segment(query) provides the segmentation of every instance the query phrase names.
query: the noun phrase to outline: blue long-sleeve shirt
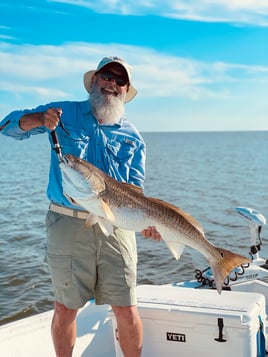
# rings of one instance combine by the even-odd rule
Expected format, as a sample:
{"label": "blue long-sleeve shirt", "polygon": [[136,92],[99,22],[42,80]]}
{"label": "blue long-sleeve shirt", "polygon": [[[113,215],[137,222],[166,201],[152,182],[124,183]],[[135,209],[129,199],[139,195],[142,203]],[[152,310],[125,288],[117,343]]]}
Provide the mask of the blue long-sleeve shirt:
{"label": "blue long-sleeve shirt", "polygon": [[[20,118],[25,114],[45,111],[49,108],[62,108],[61,122],[62,122],[64,129],[60,126],[57,127],[56,131],[62,150],[63,155],[68,153],[74,155],[90,162],[120,182],[127,182],[138,186],[143,187],[145,171],[145,144],[143,139],[133,124],[122,117],[118,123],[114,125],[100,125],[91,112],[89,100],[79,102],[55,102],[39,106],[30,110],[25,110],[13,111],[0,122],[1,133],[19,140],[27,139],[32,135],[47,133],[52,149],[53,149],[53,144],[50,132],[47,128],[43,127],[35,128],[29,131],[25,131],[20,128],[19,123]],[[51,157],[49,179],[47,190],[47,195],[49,200],[57,204],[72,208],[79,208],[70,203],[63,194],[62,185],[61,174],[58,163],[58,159],[55,149],[51,151]]]}

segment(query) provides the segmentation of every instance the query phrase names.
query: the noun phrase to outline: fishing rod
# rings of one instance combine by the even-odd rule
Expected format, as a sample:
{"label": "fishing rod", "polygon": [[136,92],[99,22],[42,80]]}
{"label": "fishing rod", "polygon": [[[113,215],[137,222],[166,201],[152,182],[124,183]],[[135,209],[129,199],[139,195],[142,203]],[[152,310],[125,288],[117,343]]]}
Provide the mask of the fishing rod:
{"label": "fishing rod", "polygon": [[[58,157],[59,163],[63,162],[62,148],[59,142],[58,135],[57,137],[56,129],[51,131],[51,136],[54,147],[52,148],[56,153]],[[61,120],[61,112],[59,111],[57,111],[59,118],[59,120],[58,124],[61,129],[69,136],[70,135],[69,131],[65,128]]]}
{"label": "fishing rod", "polygon": [[58,137],[56,131],[57,130],[53,130],[52,132],[51,130],[51,135],[52,141],[54,146],[53,149],[56,153],[58,157],[59,163],[63,161],[62,151],[61,148],[62,148],[59,143]]}

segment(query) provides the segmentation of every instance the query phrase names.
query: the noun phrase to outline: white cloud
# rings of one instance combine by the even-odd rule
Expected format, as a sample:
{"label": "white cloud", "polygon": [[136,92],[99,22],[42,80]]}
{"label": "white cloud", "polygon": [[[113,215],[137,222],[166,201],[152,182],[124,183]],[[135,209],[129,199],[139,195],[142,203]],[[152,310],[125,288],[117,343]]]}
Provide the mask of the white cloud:
{"label": "white cloud", "polygon": [[121,1],[117,0],[101,0],[97,1],[93,0],[49,0],[49,2],[57,2],[89,8],[98,13],[106,13],[124,15],[154,15],[179,19],[198,20],[208,22],[225,22],[251,24],[258,26],[268,26],[268,4],[267,0],[183,0],[178,1],[170,0],[165,1],[147,0],[148,1],[138,0],[134,1],[130,0]]}
{"label": "white cloud", "polygon": [[[139,94],[133,103],[128,104],[127,109],[128,117],[142,130],[200,130],[215,129],[224,130],[224,118],[233,118],[234,124],[234,130],[247,128],[242,125],[246,120],[251,123],[250,118],[255,117],[253,126],[259,129],[267,127],[267,101],[264,95],[267,91],[268,85],[268,67],[250,66],[219,62],[215,63],[209,63],[165,55],[152,49],[116,44],[107,45],[83,43],[68,43],[58,46],[0,44],[0,91],[1,95],[0,116],[2,117],[15,108],[29,108],[46,102],[61,100],[85,100],[88,94],[83,87],[83,75],[87,70],[96,68],[98,61],[107,54],[118,55],[126,59],[133,67],[133,83],[138,89]],[[186,119],[178,121],[178,117]],[[217,121],[211,119],[217,117]]]}
{"label": "white cloud", "polygon": [[71,96],[71,94],[62,90],[54,89],[56,88],[46,87],[42,87],[27,85],[19,84],[14,82],[10,82],[0,81],[0,87],[3,91],[7,92],[16,93],[16,95],[21,95],[21,94],[25,95],[35,96],[39,99],[42,98],[46,98],[50,101],[52,97],[55,97],[65,99]]}
{"label": "white cloud", "polygon": [[7,35],[1,34],[0,35],[0,39],[5,40],[14,40],[15,38],[15,37]]}
{"label": "white cloud", "polygon": [[85,94],[82,82],[82,76],[87,70],[96,68],[98,61],[108,54],[118,55],[124,58],[134,67],[133,80],[142,97],[183,97],[193,99],[200,99],[216,97],[223,97],[234,95],[232,85],[245,85],[261,83],[268,86],[268,67],[252,66],[222,63],[208,63],[161,54],[154,50],[138,47],[112,44],[108,45],[81,43],[68,43],[61,46],[25,45],[0,44],[0,60],[1,64],[0,71],[0,91],[11,92],[15,90],[28,96],[32,92],[35,96],[39,96],[41,102],[50,96],[52,100],[61,99],[66,95],[66,99],[72,97],[78,97]]}

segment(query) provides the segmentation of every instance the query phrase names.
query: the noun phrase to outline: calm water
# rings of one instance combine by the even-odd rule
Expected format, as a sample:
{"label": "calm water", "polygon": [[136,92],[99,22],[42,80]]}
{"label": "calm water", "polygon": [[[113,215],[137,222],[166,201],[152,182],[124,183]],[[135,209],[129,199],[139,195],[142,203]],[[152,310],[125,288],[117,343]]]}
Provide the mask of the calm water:
{"label": "calm water", "polygon": [[[208,238],[215,244],[247,255],[250,243],[248,225],[234,211],[235,207],[242,206],[252,207],[258,210],[268,218],[268,132],[237,132],[233,133],[145,133],[144,137],[147,143],[147,174],[145,186],[145,194],[157,197],[181,207],[202,223]],[[41,135],[21,142],[0,136],[1,167],[0,180],[1,187],[0,218],[0,324],[47,310],[52,308],[53,295],[48,270],[44,260],[45,252],[45,228],[44,221],[48,203],[46,196],[46,190],[48,171],[49,151],[46,135]],[[208,262],[196,251],[186,248],[179,262],[175,261],[164,244],[143,239],[138,235],[139,266],[138,271],[138,282],[154,284],[168,283],[193,278],[195,268],[205,268]],[[267,228],[264,227],[263,236],[264,240],[263,255],[268,256]]]}

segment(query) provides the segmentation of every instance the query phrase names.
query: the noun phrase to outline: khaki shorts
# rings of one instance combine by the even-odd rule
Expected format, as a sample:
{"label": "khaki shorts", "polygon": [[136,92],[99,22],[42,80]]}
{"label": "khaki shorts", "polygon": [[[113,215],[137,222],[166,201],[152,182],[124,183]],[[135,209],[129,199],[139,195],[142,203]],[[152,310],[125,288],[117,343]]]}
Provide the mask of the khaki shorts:
{"label": "khaki shorts", "polygon": [[96,304],[107,304],[117,306],[125,306],[136,305],[136,278],[137,256],[135,233],[115,228],[113,235],[106,237],[102,232],[97,224],[86,229],[84,220],[49,211],[48,212],[46,221],[47,229],[47,256],[56,300],[69,308],[80,308],[91,298],[96,298]]}

